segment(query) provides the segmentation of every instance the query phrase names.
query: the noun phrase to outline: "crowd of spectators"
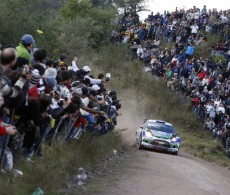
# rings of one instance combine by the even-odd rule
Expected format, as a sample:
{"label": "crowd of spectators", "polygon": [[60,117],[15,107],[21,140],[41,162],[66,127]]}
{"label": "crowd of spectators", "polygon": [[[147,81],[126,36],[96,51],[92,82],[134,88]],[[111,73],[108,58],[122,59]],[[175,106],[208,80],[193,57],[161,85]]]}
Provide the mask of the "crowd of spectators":
{"label": "crowd of spectators", "polygon": [[[143,23],[139,22],[137,14],[125,12],[120,22],[121,28],[112,32],[111,37],[111,42],[113,45],[122,43],[127,45],[127,48],[131,49],[133,57],[143,61],[145,66],[144,71],[150,72],[157,78],[163,78],[166,82],[168,88],[172,91],[181,91],[185,98],[192,101],[194,115],[204,123],[204,129],[209,131],[215,136],[221,139],[230,157],[230,95],[229,97],[230,83],[229,75],[230,67],[230,10],[218,11],[215,9],[209,9],[204,5],[202,9],[196,7],[186,10],[182,9],[171,12],[166,11],[162,14],[158,13],[154,14],[153,12],[145,19]],[[209,41],[207,37],[218,37],[215,42],[209,49],[209,57],[205,58],[201,53],[194,53],[198,47],[205,47]],[[215,61],[216,56],[228,63],[223,64],[221,60]]]}
{"label": "crowd of spectators", "polygon": [[88,65],[84,66],[79,63],[79,59],[76,55],[72,60],[65,54],[61,54],[57,61],[50,60],[46,60],[47,55],[47,51],[41,48],[33,49],[35,41],[32,35],[26,34],[21,38],[20,44],[16,47],[10,45],[0,49],[0,146],[1,166],[2,170],[12,170],[14,160],[18,160],[23,156],[29,160],[34,156],[42,157],[42,149],[45,142],[49,144],[56,140],[61,144],[65,144],[71,140],[78,139],[87,132],[102,135],[114,129],[117,122],[118,111],[121,107],[120,101],[117,97],[117,91],[106,91],[106,85],[110,80],[110,73],[105,74],[101,73],[95,77],[91,74],[91,69]]}

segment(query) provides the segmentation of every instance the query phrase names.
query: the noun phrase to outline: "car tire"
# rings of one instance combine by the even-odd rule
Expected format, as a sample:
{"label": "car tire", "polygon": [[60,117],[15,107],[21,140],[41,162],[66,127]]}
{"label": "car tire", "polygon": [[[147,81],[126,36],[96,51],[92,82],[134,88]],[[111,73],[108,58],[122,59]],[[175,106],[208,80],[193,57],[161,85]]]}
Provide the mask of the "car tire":
{"label": "car tire", "polygon": [[138,149],[141,150],[143,149],[142,142],[142,138],[141,134],[139,138]]}

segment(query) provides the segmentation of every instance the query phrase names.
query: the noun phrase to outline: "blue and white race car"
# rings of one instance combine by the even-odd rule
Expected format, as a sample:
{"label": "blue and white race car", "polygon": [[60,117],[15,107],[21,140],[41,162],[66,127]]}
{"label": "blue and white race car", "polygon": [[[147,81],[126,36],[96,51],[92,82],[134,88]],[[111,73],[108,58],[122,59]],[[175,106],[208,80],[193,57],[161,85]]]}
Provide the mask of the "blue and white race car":
{"label": "blue and white race car", "polygon": [[170,152],[176,155],[177,155],[179,150],[180,144],[180,137],[177,137],[176,132],[172,125],[172,124],[169,123],[164,121],[158,120],[153,120],[147,119],[149,120],[145,120],[144,124],[137,130],[136,135],[136,142],[138,146],[139,149],[148,148],[166,151]]}

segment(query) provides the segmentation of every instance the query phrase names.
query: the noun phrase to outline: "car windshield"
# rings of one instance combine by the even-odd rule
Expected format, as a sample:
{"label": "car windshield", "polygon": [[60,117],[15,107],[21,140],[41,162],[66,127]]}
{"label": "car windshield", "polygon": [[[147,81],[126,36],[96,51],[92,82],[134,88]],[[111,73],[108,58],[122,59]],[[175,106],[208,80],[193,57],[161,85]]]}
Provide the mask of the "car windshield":
{"label": "car windshield", "polygon": [[159,131],[165,132],[168,133],[173,133],[174,135],[175,131],[173,127],[173,126],[165,124],[165,123],[156,122],[152,122],[147,124],[148,128],[149,129]]}

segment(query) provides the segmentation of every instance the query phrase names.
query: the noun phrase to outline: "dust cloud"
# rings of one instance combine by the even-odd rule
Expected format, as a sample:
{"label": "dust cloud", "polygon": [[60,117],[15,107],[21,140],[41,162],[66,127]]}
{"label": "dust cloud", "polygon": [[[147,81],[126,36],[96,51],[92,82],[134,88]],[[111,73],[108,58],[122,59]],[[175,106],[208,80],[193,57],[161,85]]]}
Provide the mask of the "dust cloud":
{"label": "dust cloud", "polygon": [[138,102],[137,98],[134,92],[130,91],[126,91],[128,92],[122,94],[122,98],[121,105],[122,103],[122,108],[120,112],[122,115],[118,117],[118,124],[116,128],[117,130],[121,132],[121,136],[124,143],[130,146],[134,146],[135,144],[135,134],[137,130],[142,124],[145,118],[144,114],[142,114],[143,112],[143,108],[141,108],[141,106]]}

